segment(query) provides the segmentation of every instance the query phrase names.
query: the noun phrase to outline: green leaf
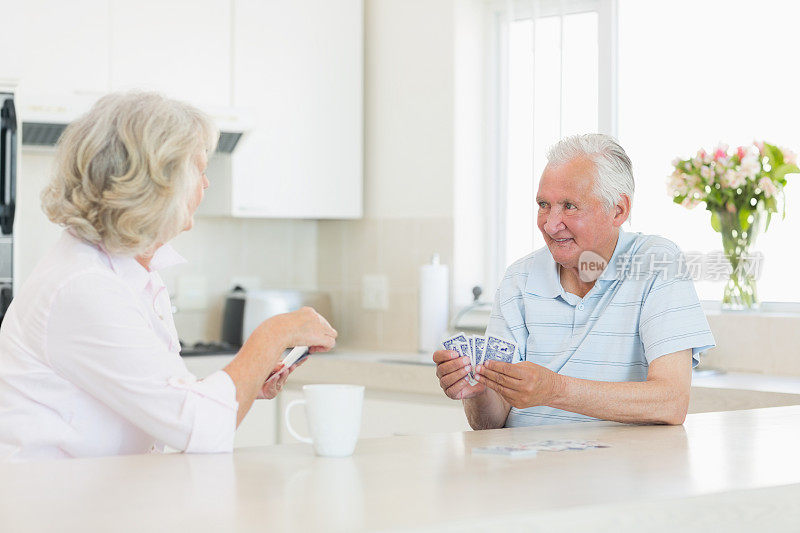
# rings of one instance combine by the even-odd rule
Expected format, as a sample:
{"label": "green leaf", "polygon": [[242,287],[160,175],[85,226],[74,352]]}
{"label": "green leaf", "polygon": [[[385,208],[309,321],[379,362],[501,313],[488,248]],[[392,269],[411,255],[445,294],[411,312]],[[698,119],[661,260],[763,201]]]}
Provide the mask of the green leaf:
{"label": "green leaf", "polygon": [[782,186],[786,183],[785,177],[787,174],[791,174],[800,172],[800,168],[793,164],[783,164],[778,167],[773,169],[771,173],[774,179],[780,181]]}
{"label": "green leaf", "polygon": [[772,213],[771,211],[768,211],[767,214],[766,222],[764,231],[765,233],[768,229],[771,221]]}
{"label": "green leaf", "polygon": [[777,212],[777,202],[775,198],[776,197],[770,197],[765,199],[764,203],[765,207],[768,211],[769,212]]}
{"label": "green leaf", "polygon": [[721,222],[718,214],[716,211],[712,211],[711,218],[710,222],[712,227],[716,232],[720,232],[721,230]]}
{"label": "green leaf", "polygon": [[784,164],[783,154],[780,149],[776,146],[771,144],[765,143],[765,151],[769,159],[772,169],[772,173],[777,168]]}
{"label": "green leaf", "polygon": [[750,223],[748,219],[751,213],[750,209],[742,208],[739,212],[738,216],[740,225],[742,231],[747,231],[750,226]]}
{"label": "green leaf", "polygon": [[782,216],[782,220],[785,220],[786,213],[785,204],[785,194],[781,194],[782,200],[782,207],[781,212]]}

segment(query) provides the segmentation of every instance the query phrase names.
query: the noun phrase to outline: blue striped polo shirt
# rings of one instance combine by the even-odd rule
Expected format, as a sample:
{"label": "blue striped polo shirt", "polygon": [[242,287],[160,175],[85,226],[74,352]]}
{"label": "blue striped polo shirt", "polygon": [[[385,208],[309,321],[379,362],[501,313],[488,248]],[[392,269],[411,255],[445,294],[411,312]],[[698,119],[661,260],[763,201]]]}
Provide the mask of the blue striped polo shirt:
{"label": "blue striped polo shirt", "polygon": [[[697,296],[691,277],[683,269],[683,255],[673,242],[658,236],[626,232],[620,229],[617,244],[612,257],[593,287],[583,298],[565,291],[560,282],[557,265],[546,246],[511,264],[497,290],[486,334],[514,340],[518,347],[513,362],[532,361],[562,375],[591,380],[617,382],[646,380],[649,364],[658,357],[687,349],[692,349],[693,366],[697,364],[697,354],[714,346],[715,342]],[[511,408],[505,427],[526,426],[596,420],[591,417],[544,406],[522,409]]]}

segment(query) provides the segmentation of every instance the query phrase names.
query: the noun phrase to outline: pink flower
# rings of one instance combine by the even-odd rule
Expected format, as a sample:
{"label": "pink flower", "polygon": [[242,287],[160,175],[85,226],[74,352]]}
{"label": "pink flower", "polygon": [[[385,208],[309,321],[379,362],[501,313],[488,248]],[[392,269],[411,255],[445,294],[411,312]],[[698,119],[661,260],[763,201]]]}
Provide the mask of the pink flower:
{"label": "pink flower", "polygon": [[754,141],[754,145],[758,148],[760,156],[764,156],[765,152],[765,143],[762,141]]}
{"label": "pink flower", "polygon": [[690,195],[685,198],[681,203],[682,206],[688,209],[692,209],[698,205],[701,201],[698,199],[693,196],[695,195]]}
{"label": "pink flower", "polygon": [[788,164],[797,164],[797,154],[789,148],[784,147],[780,147],[780,149],[783,154],[784,162]]}
{"label": "pink flower", "polygon": [[740,145],[737,149],[737,154],[739,158],[740,162],[745,156],[745,148],[741,146]]}
{"label": "pink flower", "polygon": [[736,212],[736,208],[734,204],[730,203],[726,203],[725,208],[726,206],[726,210],[730,213],[734,213]]}
{"label": "pink flower", "polygon": [[714,155],[714,160],[719,160],[725,158],[727,155],[726,151],[725,151],[721,149],[717,149]]}
{"label": "pink flower", "polygon": [[777,192],[777,188],[769,177],[763,177],[758,181],[758,186],[764,193],[767,198],[774,196]]}

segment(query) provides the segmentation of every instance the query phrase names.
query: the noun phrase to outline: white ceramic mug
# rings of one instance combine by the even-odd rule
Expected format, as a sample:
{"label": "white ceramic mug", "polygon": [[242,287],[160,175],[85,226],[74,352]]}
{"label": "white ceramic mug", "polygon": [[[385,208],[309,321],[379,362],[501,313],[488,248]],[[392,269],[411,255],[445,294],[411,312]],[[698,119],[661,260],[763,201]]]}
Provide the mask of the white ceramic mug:
{"label": "white ceramic mug", "polygon": [[[290,402],[286,408],[284,417],[288,431],[296,439],[302,442],[313,444],[317,455],[332,457],[346,457],[353,453],[360,430],[364,387],[353,385],[316,384],[302,386],[304,398]],[[289,417],[292,408],[301,404],[305,406],[311,438],[302,437],[292,428]]]}

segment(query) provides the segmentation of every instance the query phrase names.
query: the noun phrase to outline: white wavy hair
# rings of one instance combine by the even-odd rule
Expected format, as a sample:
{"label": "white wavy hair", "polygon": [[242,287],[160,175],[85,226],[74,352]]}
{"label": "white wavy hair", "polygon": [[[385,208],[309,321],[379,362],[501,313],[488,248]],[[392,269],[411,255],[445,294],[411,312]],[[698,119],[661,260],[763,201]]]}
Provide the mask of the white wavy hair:
{"label": "white wavy hair", "polygon": [[608,210],[612,209],[617,203],[622,195],[628,196],[632,205],[635,186],[631,161],[624,150],[613,137],[603,134],[583,134],[563,138],[550,148],[547,157],[549,165],[559,166],[577,158],[586,158],[593,162],[597,173],[594,185],[594,192]]}
{"label": "white wavy hair", "polygon": [[190,105],[149,92],[127,92],[105,95],[87,113],[70,124],[59,139],[54,177],[41,194],[43,211],[52,222],[69,228],[77,237],[94,244],[102,244],[109,252],[134,256],[150,250],[158,243],[165,243],[180,233],[189,223],[189,202],[201,177],[196,167],[197,159],[204,149],[210,154],[215,149],[219,132],[207,115]]}

